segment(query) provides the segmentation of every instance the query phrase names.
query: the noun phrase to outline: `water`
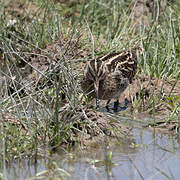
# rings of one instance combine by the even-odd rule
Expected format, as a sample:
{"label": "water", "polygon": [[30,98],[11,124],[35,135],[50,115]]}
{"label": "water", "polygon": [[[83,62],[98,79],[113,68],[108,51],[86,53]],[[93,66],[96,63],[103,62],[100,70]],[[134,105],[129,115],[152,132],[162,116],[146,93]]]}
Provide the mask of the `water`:
{"label": "water", "polygon": [[[47,158],[39,160],[36,165],[31,161],[27,160],[20,160],[13,163],[6,167],[6,170],[0,172],[4,172],[6,179],[10,180],[19,179],[17,180],[32,179],[39,173],[39,179],[60,179],[61,176],[63,179],[74,180],[107,180],[105,179],[114,180],[137,180],[141,179],[150,180],[162,180],[169,179],[165,176],[167,176],[171,179],[175,179],[176,180],[180,179],[180,147],[179,140],[174,137],[166,135],[156,134],[152,132],[147,131],[139,129],[135,129],[133,132],[136,144],[134,147],[127,143],[119,145],[114,145],[108,148],[101,146],[96,149],[92,149],[88,151],[67,153],[62,155],[55,155],[51,158]],[[105,161],[107,158],[107,154],[111,154],[112,152],[112,157],[111,161]],[[65,170],[68,174],[64,173],[61,169]],[[99,160],[95,163],[93,163],[93,160]]]}

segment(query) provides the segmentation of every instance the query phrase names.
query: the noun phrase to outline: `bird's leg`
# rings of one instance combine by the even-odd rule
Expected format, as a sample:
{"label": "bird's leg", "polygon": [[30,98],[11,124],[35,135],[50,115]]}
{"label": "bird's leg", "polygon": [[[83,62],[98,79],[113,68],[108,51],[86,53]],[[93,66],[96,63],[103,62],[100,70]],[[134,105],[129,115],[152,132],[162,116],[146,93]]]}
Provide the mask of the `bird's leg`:
{"label": "bird's leg", "polygon": [[109,104],[111,100],[111,99],[107,101],[106,106],[107,111],[109,111]]}
{"label": "bird's leg", "polygon": [[118,109],[119,104],[119,100],[118,100],[114,102],[114,111],[117,111]]}
{"label": "bird's leg", "polygon": [[124,106],[127,107],[128,105],[129,103],[130,105],[130,102],[126,97],[124,101]]}

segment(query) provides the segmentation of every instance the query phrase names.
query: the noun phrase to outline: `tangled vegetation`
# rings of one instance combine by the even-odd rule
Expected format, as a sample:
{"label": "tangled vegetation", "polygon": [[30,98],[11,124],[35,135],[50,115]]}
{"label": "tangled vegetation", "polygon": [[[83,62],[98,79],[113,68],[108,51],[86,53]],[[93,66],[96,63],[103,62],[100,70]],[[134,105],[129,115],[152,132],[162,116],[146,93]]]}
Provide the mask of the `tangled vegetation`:
{"label": "tangled vegetation", "polygon": [[[121,137],[120,133],[125,131],[122,126],[114,117],[109,117],[108,113],[98,112],[93,105],[93,100],[82,93],[79,83],[82,77],[84,65],[87,60],[109,52],[127,49],[135,43],[137,43],[143,48],[143,52],[139,66],[138,73],[133,85],[129,87],[125,93],[131,101],[130,116],[138,112],[146,112],[150,114],[154,117],[161,112],[163,113],[163,119],[162,123],[173,125],[172,129],[178,133],[180,116],[180,29],[180,5],[179,1],[168,1],[164,4],[165,1],[147,1],[140,17],[139,13],[141,8],[137,9],[140,5],[137,1],[113,1],[103,0],[99,1],[79,0],[58,1],[42,0],[16,0],[15,2],[7,1],[0,2],[0,113],[0,137],[2,141],[0,143],[0,153],[5,160],[27,156],[35,156],[43,154],[44,151],[52,152],[60,148],[62,149],[76,145],[74,144],[86,145],[86,142],[98,141],[105,135],[112,137]],[[159,122],[154,121],[146,123],[149,125],[158,126]]]}

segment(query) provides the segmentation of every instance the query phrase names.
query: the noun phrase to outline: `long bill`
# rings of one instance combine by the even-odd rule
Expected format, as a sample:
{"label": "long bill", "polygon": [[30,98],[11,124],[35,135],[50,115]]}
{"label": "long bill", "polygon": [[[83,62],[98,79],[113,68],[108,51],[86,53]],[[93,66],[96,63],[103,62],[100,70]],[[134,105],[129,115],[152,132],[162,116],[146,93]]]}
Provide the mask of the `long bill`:
{"label": "long bill", "polygon": [[96,95],[96,106],[99,107],[99,95],[98,97],[99,91],[99,81],[95,81],[97,82],[94,82],[94,88]]}

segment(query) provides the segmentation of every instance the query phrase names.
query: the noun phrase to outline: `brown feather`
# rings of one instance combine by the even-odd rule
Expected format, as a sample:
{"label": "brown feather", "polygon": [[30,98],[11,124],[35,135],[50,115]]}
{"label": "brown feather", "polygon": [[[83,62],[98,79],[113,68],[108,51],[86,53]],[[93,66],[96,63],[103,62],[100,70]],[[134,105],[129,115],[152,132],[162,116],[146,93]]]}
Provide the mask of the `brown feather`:
{"label": "brown feather", "polygon": [[[133,47],[128,51],[123,51],[115,53],[112,53],[98,58],[87,63],[82,81],[81,80],[81,85],[84,92],[87,93],[91,92],[90,95],[96,98],[106,100],[110,100],[113,98],[118,100],[121,94],[127,87],[132,81],[132,80],[136,73],[139,55],[142,51],[142,49],[138,47]],[[95,92],[94,87],[94,83],[99,83],[98,86],[98,92]]]}

